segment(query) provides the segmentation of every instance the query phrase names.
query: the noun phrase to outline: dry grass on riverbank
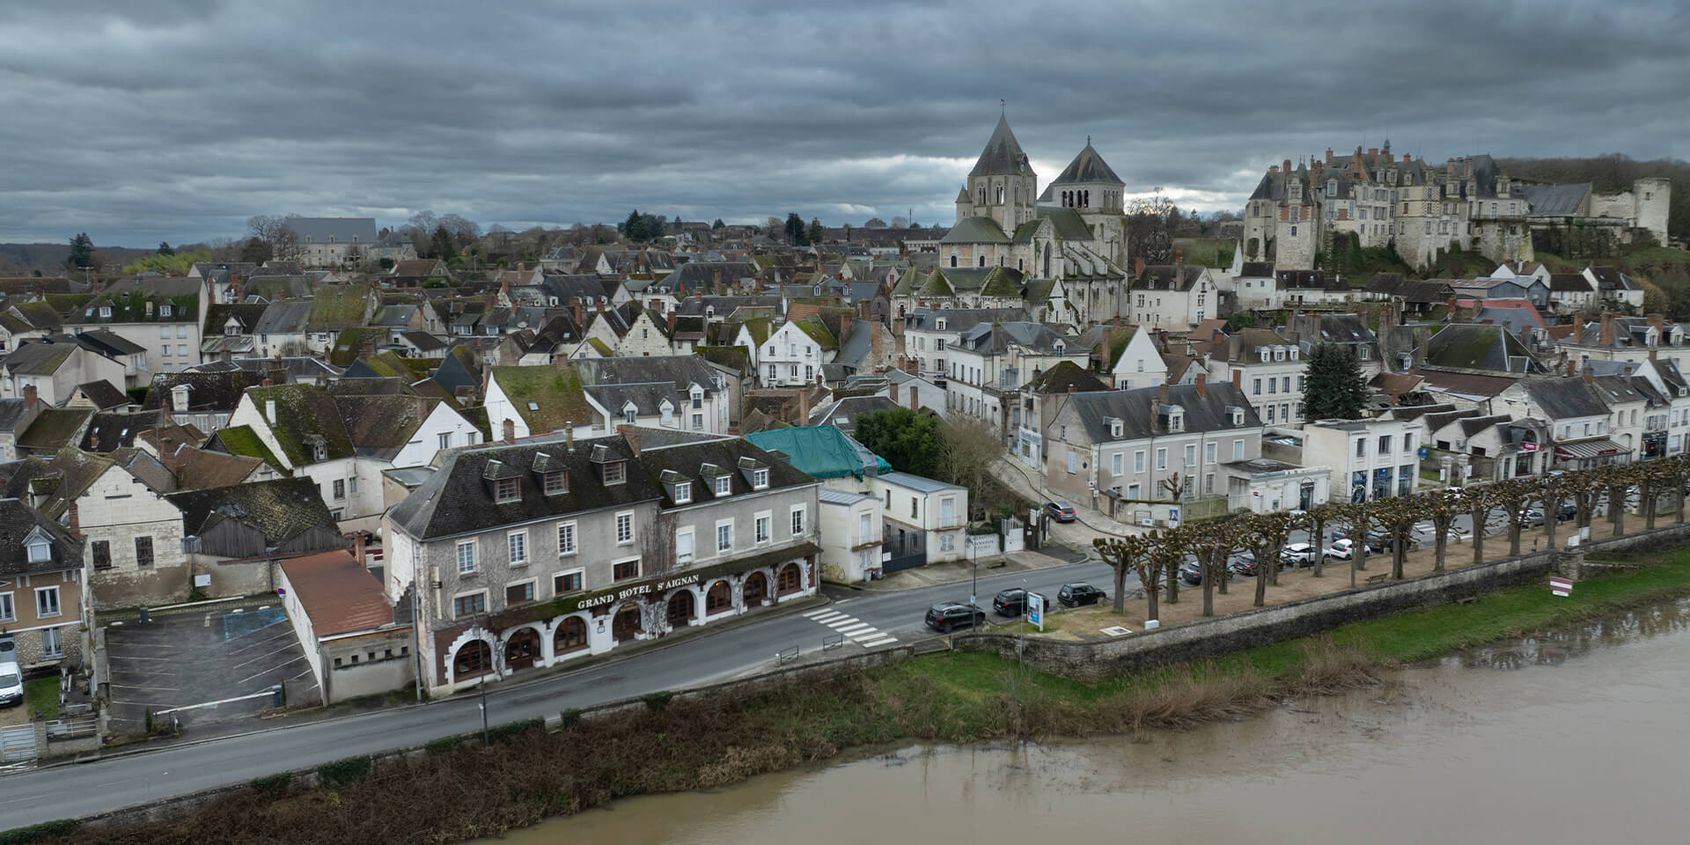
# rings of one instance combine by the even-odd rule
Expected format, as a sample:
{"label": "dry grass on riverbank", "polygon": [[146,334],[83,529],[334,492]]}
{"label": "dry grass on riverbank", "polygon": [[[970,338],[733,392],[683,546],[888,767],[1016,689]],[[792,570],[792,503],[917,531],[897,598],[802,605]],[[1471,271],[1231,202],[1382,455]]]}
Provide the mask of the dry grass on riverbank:
{"label": "dry grass on riverbank", "polygon": [[445,843],[492,835],[632,795],[718,787],[756,775],[832,758],[846,748],[910,739],[951,742],[1137,732],[1247,717],[1291,696],[1324,694],[1381,681],[1392,664],[1690,592],[1690,551],[1654,557],[1646,569],[1580,582],[1572,600],[1551,598],[1541,585],[1502,591],[1470,604],[1441,606],[1345,626],[1328,636],[1268,645],[1210,662],[1142,672],[1091,685],[1028,670],[989,654],[950,653],[928,656],[862,673],[700,701],[673,701],[654,696],[645,708],[574,723],[556,735],[533,728],[503,731],[495,748],[441,745],[408,766],[372,771],[358,760],[322,768],[326,786],[306,789],[272,778],[181,818],[119,828],[69,829],[33,836],[0,835],[3,845],[31,842],[142,845],[165,843]]}

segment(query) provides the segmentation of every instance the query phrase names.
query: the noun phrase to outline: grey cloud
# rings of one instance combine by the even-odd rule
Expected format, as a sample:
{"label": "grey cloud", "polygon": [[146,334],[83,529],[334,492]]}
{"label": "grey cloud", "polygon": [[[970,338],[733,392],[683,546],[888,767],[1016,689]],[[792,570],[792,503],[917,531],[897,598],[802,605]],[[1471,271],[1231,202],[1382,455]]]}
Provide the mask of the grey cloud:
{"label": "grey cloud", "polygon": [[143,244],[236,235],[252,213],[369,214],[392,224],[420,207],[511,225],[620,219],[631,208],[686,216],[753,220],[790,210],[840,223],[913,211],[920,222],[948,221],[958,181],[990,131],[1001,97],[1023,144],[1051,178],[1090,136],[1134,193],[1158,186],[1240,204],[1267,162],[1380,143],[1430,158],[1480,151],[1516,156],[1625,152],[1637,157],[1689,157],[1690,62],[1679,43],[1690,22],[1682,5],[1569,2],[1358,4],[1353,2],[1124,4],[739,2],[730,4],[414,3],[393,7],[333,2],[61,2],[0,7],[0,197],[0,240],[59,239],[86,228],[102,243]]}

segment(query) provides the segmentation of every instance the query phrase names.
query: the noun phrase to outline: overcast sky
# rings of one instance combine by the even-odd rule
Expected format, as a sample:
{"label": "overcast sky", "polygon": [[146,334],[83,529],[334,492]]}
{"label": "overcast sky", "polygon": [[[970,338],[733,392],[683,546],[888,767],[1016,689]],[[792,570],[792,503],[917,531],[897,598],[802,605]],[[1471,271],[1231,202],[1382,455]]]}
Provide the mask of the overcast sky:
{"label": "overcast sky", "polygon": [[100,244],[140,246],[239,235],[254,213],[369,216],[394,225],[423,207],[517,228],[621,219],[630,208],[692,219],[757,220],[791,210],[835,224],[913,212],[918,223],[951,222],[953,197],[1007,100],[1009,119],[1044,183],[1058,174],[1089,136],[1133,194],[1159,187],[1188,208],[1238,208],[1269,162],[1391,140],[1394,150],[1437,159],[1483,150],[1499,156],[1593,155],[1690,158],[1690,11],[1685,3],[1550,2],[1242,3],[1046,3],[981,0],[928,4],[832,2],[643,3],[411,2],[378,11],[365,2],[56,0],[0,6],[0,241],[58,240],[84,229]]}

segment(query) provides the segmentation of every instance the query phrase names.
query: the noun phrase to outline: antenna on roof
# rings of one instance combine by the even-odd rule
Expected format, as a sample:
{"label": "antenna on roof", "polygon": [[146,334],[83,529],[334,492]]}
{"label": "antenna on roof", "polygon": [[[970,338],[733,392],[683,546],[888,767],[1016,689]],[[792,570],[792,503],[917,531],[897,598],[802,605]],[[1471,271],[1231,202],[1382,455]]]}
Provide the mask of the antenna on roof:
{"label": "antenna on roof", "polygon": [[1000,116],[1006,116],[1006,100],[1000,97]]}

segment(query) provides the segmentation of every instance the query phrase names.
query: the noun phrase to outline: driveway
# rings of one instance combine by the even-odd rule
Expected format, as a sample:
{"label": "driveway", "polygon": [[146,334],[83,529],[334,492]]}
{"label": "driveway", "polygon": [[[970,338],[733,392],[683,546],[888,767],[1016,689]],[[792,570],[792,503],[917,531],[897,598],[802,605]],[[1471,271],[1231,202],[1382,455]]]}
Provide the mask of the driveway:
{"label": "driveway", "polygon": [[157,617],[150,622],[109,626],[106,635],[110,672],[110,714],[113,731],[124,734],[144,734],[149,710],[157,717],[173,716],[184,726],[252,718],[275,703],[270,692],[275,684],[285,684],[289,706],[317,702],[321,697],[304,654],[282,609],[278,605]]}

